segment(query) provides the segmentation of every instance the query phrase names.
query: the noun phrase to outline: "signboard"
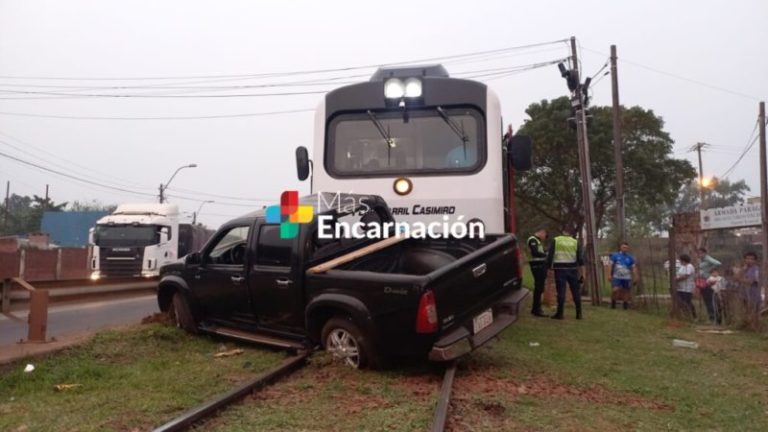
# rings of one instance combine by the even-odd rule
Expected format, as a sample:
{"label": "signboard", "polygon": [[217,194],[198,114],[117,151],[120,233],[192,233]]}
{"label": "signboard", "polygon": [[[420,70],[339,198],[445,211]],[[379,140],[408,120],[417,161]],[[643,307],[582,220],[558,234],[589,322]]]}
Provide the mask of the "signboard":
{"label": "signboard", "polygon": [[719,208],[707,209],[700,212],[701,230],[724,229],[757,226],[761,225],[761,208],[760,204],[747,204],[745,205]]}

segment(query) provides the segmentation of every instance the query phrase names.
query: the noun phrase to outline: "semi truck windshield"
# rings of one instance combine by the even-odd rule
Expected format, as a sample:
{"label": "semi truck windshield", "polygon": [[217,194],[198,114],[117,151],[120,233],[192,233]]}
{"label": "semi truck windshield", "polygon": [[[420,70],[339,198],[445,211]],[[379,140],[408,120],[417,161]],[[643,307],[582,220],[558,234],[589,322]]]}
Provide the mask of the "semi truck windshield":
{"label": "semi truck windshield", "polygon": [[155,225],[97,225],[94,234],[94,241],[97,246],[106,247],[140,247],[147,246],[159,243],[159,235],[160,227]]}
{"label": "semi truck windshield", "polygon": [[486,152],[485,127],[482,114],[474,108],[443,108],[408,111],[405,116],[402,112],[379,112],[372,116],[370,112],[340,115],[334,118],[329,125],[327,141],[326,168],[331,175],[342,177],[365,177],[376,176],[463,173],[470,173],[479,170],[485,164]]}

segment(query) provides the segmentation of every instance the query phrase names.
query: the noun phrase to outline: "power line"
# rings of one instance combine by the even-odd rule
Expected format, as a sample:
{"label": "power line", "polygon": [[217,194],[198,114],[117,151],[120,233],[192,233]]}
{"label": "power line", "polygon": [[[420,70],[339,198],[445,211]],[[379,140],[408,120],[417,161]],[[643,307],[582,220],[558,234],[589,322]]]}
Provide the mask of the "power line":
{"label": "power line", "polygon": [[0,79],[35,80],[80,81],[124,81],[149,80],[205,79],[232,78],[277,77],[318,74],[323,73],[348,71],[378,67],[423,62],[478,56],[495,53],[500,53],[537,47],[566,42],[566,38],[559,40],[523,45],[513,46],[496,49],[472,52],[445,56],[431,57],[390,63],[361,65],[356,66],[298,71],[241,74],[223,75],[160,76],[148,77],[67,77],[45,76],[34,76],[0,75]]}
{"label": "power line", "polygon": [[[752,100],[759,100],[759,98],[737,91],[704,82],[668,72],[628,60],[624,58],[620,58],[619,61],[637,67],[674,78],[702,86],[710,89],[728,93],[733,95]],[[605,56],[607,54],[585,47],[581,47],[585,50],[597,54]]]}
{"label": "power line", "polygon": [[731,174],[738,164],[742,161],[744,157],[752,148],[757,141],[758,137],[755,134],[759,125],[759,120],[757,120],[753,129],[747,141],[748,143],[745,147],[741,154],[737,159],[721,176],[721,178],[727,178],[727,176]]}
{"label": "power line", "polygon": [[0,115],[15,116],[37,118],[65,119],[80,120],[186,120],[209,119],[240,118],[267,116],[298,113],[314,111],[312,107],[311,108],[298,109],[250,113],[231,114],[196,116],[170,116],[148,117],[127,117],[105,116],[80,116],[58,115],[42,114],[18,112],[0,112]]}

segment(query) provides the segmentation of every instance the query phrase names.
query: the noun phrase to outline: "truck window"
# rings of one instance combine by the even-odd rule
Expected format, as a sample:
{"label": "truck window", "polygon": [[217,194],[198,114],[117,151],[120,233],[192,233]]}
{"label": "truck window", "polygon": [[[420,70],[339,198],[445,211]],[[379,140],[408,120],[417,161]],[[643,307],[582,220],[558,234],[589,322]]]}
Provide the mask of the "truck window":
{"label": "truck window", "polygon": [[207,257],[206,261],[212,264],[229,265],[243,265],[245,256],[247,240],[250,226],[240,226],[238,227],[233,227],[222,236],[211,249]]}
{"label": "truck window", "polygon": [[280,225],[265,224],[260,226],[256,254],[256,265],[276,266],[289,267],[291,255],[293,239],[284,239],[280,237]]}
{"label": "truck window", "polygon": [[[429,109],[409,111],[408,122],[404,121],[402,112],[376,113],[376,117],[391,140],[389,144],[367,113],[344,114],[336,117],[329,124],[326,145],[327,152],[325,162],[327,171],[335,177],[364,177],[406,174],[471,173],[481,169],[485,162],[485,126],[481,112],[472,108],[453,108],[442,110],[450,122],[435,109]],[[456,126],[456,131],[450,123]]]}

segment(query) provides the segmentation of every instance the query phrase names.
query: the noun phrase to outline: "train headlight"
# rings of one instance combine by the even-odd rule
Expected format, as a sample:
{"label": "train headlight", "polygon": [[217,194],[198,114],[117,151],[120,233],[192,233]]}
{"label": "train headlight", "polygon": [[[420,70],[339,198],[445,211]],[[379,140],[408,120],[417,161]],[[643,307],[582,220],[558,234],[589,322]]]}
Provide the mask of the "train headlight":
{"label": "train headlight", "polygon": [[392,78],[385,82],[384,91],[386,98],[402,98],[405,94],[405,86],[401,80],[396,78]]}
{"label": "train headlight", "polygon": [[405,81],[405,88],[404,92],[406,97],[421,97],[422,93],[422,84],[420,80],[415,78],[410,78]]}
{"label": "train headlight", "polygon": [[408,194],[412,191],[413,187],[412,182],[408,179],[404,177],[401,177],[396,179],[393,185],[393,188],[396,194],[403,196]]}

